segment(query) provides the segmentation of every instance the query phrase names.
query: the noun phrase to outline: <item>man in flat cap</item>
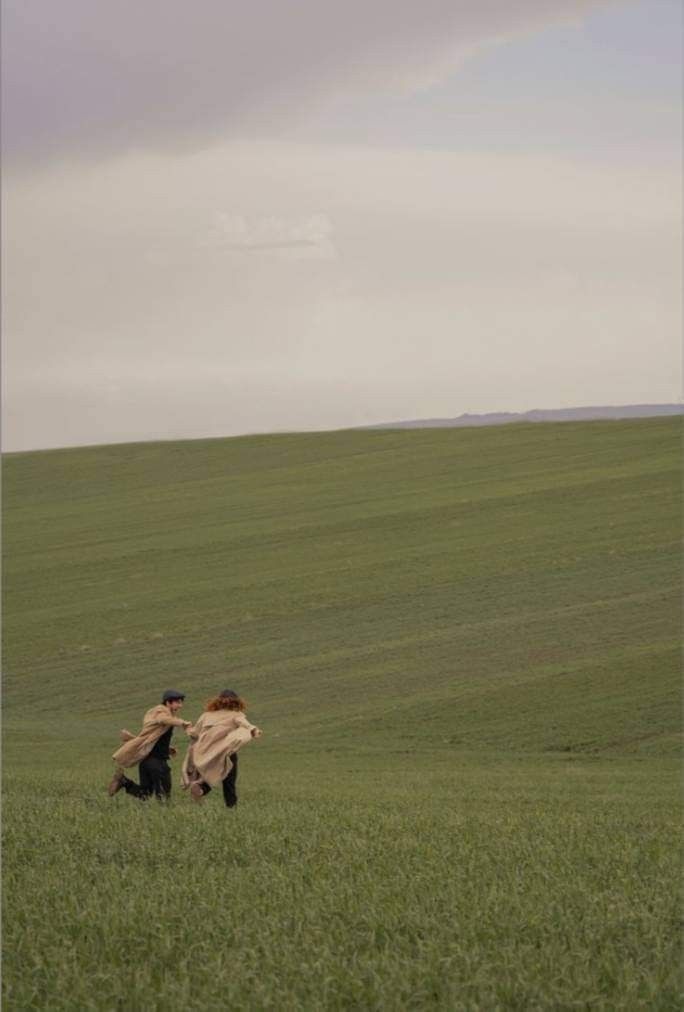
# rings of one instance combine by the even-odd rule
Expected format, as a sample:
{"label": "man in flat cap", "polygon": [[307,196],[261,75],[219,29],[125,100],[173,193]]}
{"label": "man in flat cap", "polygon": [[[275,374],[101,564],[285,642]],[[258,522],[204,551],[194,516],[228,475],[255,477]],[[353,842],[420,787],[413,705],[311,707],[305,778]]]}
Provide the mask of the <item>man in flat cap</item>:
{"label": "man in flat cap", "polygon": [[[137,736],[125,729],[121,731],[121,738],[124,743],[112,757],[117,766],[116,770],[108,786],[108,793],[111,797],[123,788],[126,793],[143,800],[155,796],[159,801],[168,799],[171,792],[171,773],[168,760],[177,751],[170,745],[174,727],[188,728],[191,723],[177,716],[185,698],[184,693],[169,688],[163,693],[162,702],[148,710],[144,715],[142,728]],[[137,764],[139,769],[139,785],[125,775],[124,770]]]}

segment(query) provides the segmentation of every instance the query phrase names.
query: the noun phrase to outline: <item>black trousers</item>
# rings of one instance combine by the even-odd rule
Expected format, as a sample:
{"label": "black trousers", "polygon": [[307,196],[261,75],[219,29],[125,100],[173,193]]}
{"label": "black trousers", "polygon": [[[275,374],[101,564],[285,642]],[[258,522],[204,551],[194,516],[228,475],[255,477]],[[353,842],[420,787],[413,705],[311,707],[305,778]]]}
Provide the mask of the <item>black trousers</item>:
{"label": "black trousers", "polygon": [[144,800],[154,795],[159,800],[167,800],[171,793],[171,771],[167,761],[158,757],[148,756],[139,764],[139,784],[125,777],[122,784],[123,788],[127,793]]}
{"label": "black trousers", "polygon": [[[224,802],[227,807],[232,807],[236,806],[238,800],[236,790],[236,784],[238,772],[238,758],[237,754],[231,754],[230,758],[233,764],[229,774],[223,779],[222,784]],[[212,788],[203,781],[202,786],[204,795],[208,794]]]}

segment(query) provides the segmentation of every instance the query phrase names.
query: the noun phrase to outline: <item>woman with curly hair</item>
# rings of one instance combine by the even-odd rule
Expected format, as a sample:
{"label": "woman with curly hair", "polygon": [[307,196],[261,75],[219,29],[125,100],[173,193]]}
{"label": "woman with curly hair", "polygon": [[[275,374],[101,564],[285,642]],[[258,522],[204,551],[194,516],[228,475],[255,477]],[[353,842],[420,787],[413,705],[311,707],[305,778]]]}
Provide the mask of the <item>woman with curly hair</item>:
{"label": "woman with curly hair", "polygon": [[247,720],[245,715],[246,703],[233,690],[227,689],[207,702],[205,710],[195,724],[186,730],[192,741],[183,763],[182,776],[183,788],[189,788],[193,800],[200,801],[214,787],[222,783],[225,805],[233,808],[237,802],[236,787],[238,750],[252,739],[261,737],[261,730]]}

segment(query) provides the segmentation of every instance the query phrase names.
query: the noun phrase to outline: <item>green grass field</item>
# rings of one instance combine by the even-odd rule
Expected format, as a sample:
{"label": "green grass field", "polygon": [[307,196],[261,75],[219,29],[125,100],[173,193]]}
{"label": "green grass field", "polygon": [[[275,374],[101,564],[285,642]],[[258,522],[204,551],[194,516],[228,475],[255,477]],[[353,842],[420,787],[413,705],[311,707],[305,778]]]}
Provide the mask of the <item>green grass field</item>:
{"label": "green grass field", "polygon": [[[677,1009],[681,1006],[679,857],[681,421],[671,419],[444,430],[362,431],[103,447],[11,455],[4,462],[4,998],[7,1010],[308,1010]],[[170,807],[104,794],[120,726],[133,728],[168,685],[187,691],[185,716],[197,717],[207,696],[227,685],[242,691],[265,737],[241,755],[239,808],[227,812],[217,791],[198,807],[177,788]]]}

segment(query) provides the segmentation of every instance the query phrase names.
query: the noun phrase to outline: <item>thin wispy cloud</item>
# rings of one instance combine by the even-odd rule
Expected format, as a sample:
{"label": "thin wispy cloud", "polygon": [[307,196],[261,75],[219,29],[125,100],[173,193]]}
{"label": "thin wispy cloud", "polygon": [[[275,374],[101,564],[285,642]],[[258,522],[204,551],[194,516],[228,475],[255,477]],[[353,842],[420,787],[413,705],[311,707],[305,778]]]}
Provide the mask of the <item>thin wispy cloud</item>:
{"label": "thin wispy cloud", "polygon": [[298,219],[270,216],[248,219],[241,215],[232,215],[222,211],[217,216],[216,224],[202,245],[217,250],[226,250],[239,253],[275,255],[300,260],[331,260],[335,258],[336,251],[332,237],[332,223],[326,214],[317,214]]}

